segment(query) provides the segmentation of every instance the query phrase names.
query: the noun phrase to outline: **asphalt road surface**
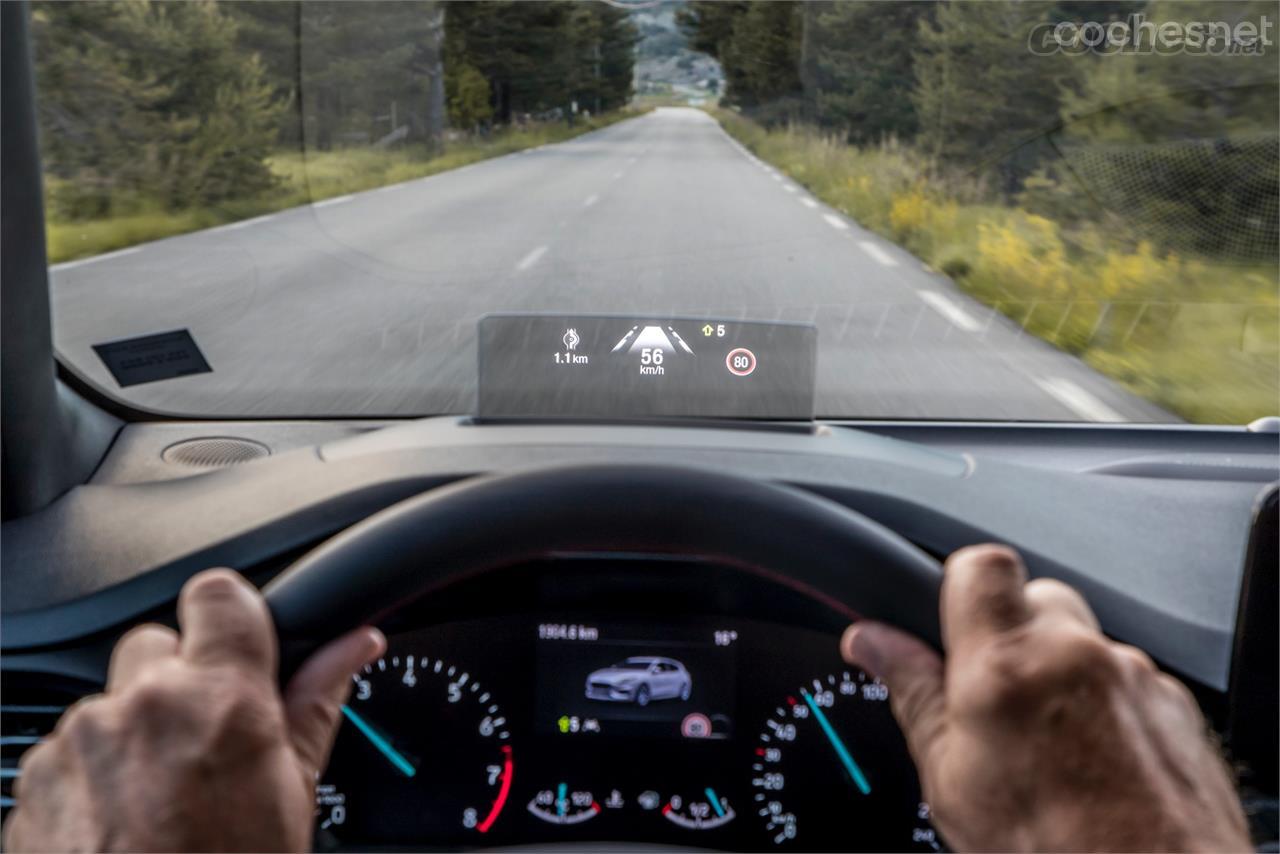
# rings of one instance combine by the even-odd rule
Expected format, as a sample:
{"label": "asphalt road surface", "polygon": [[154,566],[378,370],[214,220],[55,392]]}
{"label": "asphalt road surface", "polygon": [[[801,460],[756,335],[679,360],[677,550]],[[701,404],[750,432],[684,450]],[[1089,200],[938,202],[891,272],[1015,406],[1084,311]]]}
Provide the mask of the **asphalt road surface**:
{"label": "asphalt road surface", "polygon": [[[194,415],[251,416],[394,415],[468,413],[475,407],[477,320],[486,313],[520,311],[714,317],[815,322],[819,331],[816,412],[827,417],[1167,421],[1173,418],[972,300],[893,243],[865,231],[750,155],[700,110],[662,109],[569,141],[491,160],[446,173],[56,266],[52,286],[57,348],[84,376],[141,407]],[[182,328],[190,329],[214,371],[120,389],[92,348],[98,342]]]}

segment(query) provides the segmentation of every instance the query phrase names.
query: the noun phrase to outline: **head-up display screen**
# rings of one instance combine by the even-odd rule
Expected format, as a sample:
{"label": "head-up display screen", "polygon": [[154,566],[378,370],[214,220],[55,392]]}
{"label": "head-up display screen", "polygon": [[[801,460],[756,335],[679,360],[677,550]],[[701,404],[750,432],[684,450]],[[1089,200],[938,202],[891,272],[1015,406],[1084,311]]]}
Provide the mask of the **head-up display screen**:
{"label": "head-up display screen", "polygon": [[556,315],[488,315],[479,322],[479,416],[494,418],[621,418],[708,417],[807,420],[813,416],[816,356],[816,329],[811,325],[704,318]]}

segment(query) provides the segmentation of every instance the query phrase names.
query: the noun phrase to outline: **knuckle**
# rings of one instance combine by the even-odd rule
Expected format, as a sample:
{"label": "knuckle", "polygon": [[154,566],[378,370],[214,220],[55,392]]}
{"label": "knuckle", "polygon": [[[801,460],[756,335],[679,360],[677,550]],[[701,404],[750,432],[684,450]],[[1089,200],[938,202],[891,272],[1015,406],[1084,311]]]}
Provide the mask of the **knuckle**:
{"label": "knuckle", "polygon": [[1112,653],[1118,665],[1124,673],[1134,677],[1145,678],[1158,674],[1158,669],[1154,662],[1148,654],[1134,646],[1123,644],[1113,644]]}
{"label": "knuckle", "polygon": [[215,741],[225,744],[242,743],[256,748],[274,742],[282,737],[283,725],[279,703],[252,680],[236,671],[227,670],[217,681],[216,701],[213,705],[211,736]]}
{"label": "knuckle", "polygon": [[1014,632],[992,642],[975,658],[970,678],[962,682],[960,689],[969,707],[981,712],[1001,711],[1017,713],[1050,705],[1067,692],[1094,691],[1117,681],[1119,670],[1109,641],[1099,634],[1072,626],[1061,626],[1050,629],[1040,628]]}
{"label": "knuckle", "polygon": [[965,547],[954,553],[948,563],[961,563],[981,567],[983,572],[1015,575],[1021,572],[1021,558],[1015,550],[1008,546],[1000,544],[989,543]]}
{"label": "knuckle", "polygon": [[183,588],[182,596],[191,603],[218,603],[238,600],[243,594],[244,583],[238,574],[228,569],[212,569],[200,573],[192,577]]}

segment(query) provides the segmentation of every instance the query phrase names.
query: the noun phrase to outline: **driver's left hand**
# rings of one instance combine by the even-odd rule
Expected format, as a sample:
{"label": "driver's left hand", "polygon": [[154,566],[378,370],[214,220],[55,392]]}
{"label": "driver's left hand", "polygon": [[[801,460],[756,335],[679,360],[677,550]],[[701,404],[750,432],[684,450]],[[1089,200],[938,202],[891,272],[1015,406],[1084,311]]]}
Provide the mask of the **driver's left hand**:
{"label": "driver's left hand", "polygon": [[386,641],[378,630],[364,627],[335,640],[312,656],[290,681],[282,696],[277,686],[277,643],[269,611],[256,589],[232,570],[209,570],[190,579],[177,604],[181,634],[152,623],[126,633],[113,651],[105,693],[80,701],[64,715],[51,736],[24,755],[15,792],[18,804],[6,822],[4,843],[7,851],[192,851],[305,851],[311,844],[316,776],[325,766],[352,681],[351,674],[383,653]]}

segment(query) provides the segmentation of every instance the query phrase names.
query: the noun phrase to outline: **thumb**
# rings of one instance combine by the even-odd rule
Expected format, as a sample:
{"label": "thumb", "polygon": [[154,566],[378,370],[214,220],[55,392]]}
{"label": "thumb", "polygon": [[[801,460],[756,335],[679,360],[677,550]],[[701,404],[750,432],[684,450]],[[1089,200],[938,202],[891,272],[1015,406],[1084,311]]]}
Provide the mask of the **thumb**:
{"label": "thumb", "polygon": [[923,778],[940,745],[945,727],[944,662],[934,650],[913,636],[881,623],[861,621],[846,629],[841,642],[841,654],[846,661],[880,678],[889,689],[891,708],[906,738],[909,748]]}
{"label": "thumb", "polygon": [[324,769],[342,716],[341,705],[347,701],[352,685],[352,675],[366,664],[383,654],[386,648],[386,639],[377,628],[363,627],[340,637],[323,647],[306,660],[287,685],[283,699],[291,741],[296,754],[308,772],[320,772]]}

